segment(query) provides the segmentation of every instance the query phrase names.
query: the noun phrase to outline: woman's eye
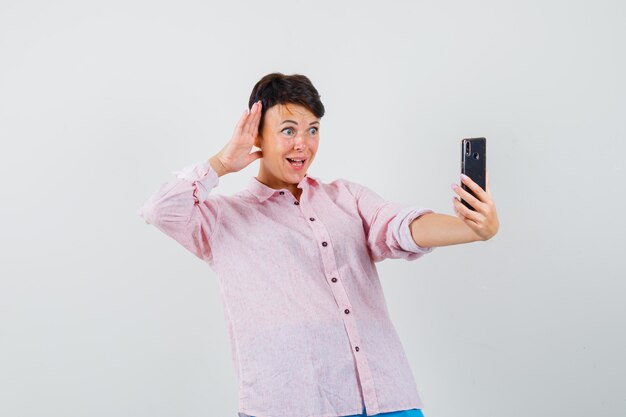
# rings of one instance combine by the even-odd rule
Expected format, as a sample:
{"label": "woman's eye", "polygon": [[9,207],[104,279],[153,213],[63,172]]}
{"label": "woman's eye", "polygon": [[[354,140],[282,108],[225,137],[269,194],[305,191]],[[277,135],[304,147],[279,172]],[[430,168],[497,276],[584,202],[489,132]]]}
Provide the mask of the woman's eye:
{"label": "woman's eye", "polygon": [[312,134],[316,134],[318,130],[318,128],[314,127],[313,127],[309,129],[309,132]]}
{"label": "woman's eye", "polygon": [[282,130],[282,132],[288,135],[292,135],[294,132],[295,131],[291,128],[286,128]]}

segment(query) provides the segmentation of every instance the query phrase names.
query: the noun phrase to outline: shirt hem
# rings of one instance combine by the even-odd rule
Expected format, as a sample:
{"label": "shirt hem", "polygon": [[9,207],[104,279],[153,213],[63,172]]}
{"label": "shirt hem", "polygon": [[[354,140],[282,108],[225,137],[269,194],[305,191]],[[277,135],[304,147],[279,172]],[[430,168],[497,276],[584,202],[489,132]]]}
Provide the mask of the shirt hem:
{"label": "shirt hem", "polygon": [[[415,409],[423,410],[423,403],[410,403],[409,405],[379,408],[375,411],[366,410],[366,416],[374,416],[383,413],[397,412]],[[363,414],[363,408],[345,411],[341,411],[340,414],[333,413],[311,414],[305,415],[297,414],[297,417],[343,417]],[[238,417],[248,417],[252,416],[257,417],[294,417],[290,414],[259,414],[249,409],[239,408],[238,411]]]}

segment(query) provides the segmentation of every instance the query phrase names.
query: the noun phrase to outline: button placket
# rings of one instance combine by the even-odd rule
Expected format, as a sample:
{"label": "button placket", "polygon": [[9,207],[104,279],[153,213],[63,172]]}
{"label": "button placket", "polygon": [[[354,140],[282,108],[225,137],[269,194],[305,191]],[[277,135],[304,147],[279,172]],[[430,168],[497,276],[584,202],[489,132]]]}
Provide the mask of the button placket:
{"label": "button placket", "polygon": [[362,346],[356,322],[346,290],[342,283],[338,280],[337,276],[338,271],[333,249],[329,239],[330,236],[324,225],[310,209],[309,204],[301,206],[303,213],[308,219],[316,240],[322,240],[321,256],[326,277],[330,277],[330,281],[335,284],[329,286],[339,308],[351,349],[354,354],[355,365],[358,371],[358,375],[365,404],[368,410],[378,411],[379,407],[378,400],[373,382],[373,378],[366,355],[355,353],[360,351]]}

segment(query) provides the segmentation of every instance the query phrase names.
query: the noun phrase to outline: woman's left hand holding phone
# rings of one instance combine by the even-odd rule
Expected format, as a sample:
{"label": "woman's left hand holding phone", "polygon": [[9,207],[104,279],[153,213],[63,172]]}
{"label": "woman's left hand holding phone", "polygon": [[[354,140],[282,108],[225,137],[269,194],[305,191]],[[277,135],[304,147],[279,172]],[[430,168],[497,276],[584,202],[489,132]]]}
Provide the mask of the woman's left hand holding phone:
{"label": "woman's left hand holding phone", "polygon": [[459,198],[453,196],[453,204],[456,215],[469,227],[473,230],[480,240],[487,240],[494,236],[499,230],[499,221],[495,204],[493,200],[489,184],[489,176],[486,171],[486,189],[484,190],[477,184],[468,177],[461,177],[461,181],[475,193],[476,198],[456,184],[452,185],[454,192],[473,207],[475,211],[470,210],[462,204]]}

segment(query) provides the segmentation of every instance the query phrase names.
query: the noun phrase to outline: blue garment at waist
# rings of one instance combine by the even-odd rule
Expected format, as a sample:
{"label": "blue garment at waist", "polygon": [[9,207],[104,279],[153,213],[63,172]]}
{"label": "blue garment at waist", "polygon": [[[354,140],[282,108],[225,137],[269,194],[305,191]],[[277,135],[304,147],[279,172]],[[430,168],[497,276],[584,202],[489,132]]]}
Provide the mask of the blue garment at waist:
{"label": "blue garment at waist", "polygon": [[[424,415],[420,409],[410,409],[408,410],[396,411],[392,412],[376,414],[375,416],[386,417],[424,417]],[[345,416],[343,417],[366,417],[365,409],[362,414],[357,415]],[[250,416],[253,417],[255,416]],[[372,417],[374,416],[369,416]]]}

